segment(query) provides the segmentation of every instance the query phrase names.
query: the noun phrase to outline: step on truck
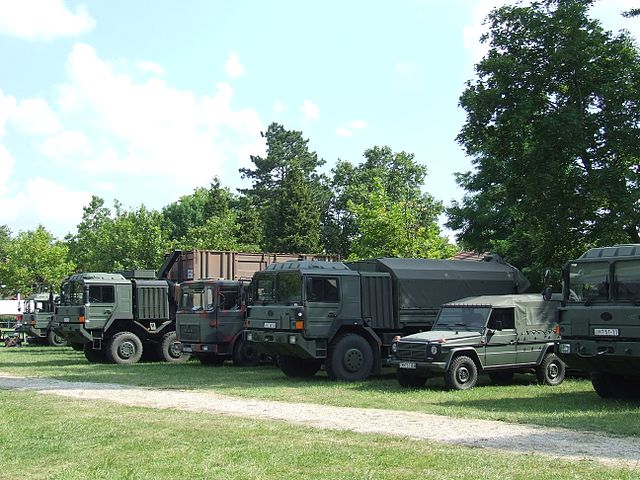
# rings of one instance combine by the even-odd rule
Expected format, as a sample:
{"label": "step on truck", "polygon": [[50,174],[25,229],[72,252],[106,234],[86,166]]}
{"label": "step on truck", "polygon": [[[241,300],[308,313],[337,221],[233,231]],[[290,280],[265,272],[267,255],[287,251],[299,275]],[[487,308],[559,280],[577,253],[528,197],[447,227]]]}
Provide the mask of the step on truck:
{"label": "step on truck", "polygon": [[570,367],[589,372],[594,389],[599,396],[605,398],[640,398],[640,245],[633,244],[590,249],[579,258],[568,262],[563,269],[563,306],[559,310],[558,332],[560,336],[556,348],[561,359]]}
{"label": "step on truck", "polygon": [[246,336],[261,352],[277,357],[280,368],[286,375],[296,377],[313,376],[323,365],[330,378],[348,381],[358,381],[380,372],[383,365],[388,362],[392,340],[399,335],[404,336],[430,329],[441,305],[452,300],[475,295],[521,293],[528,288],[529,282],[517,269],[505,263],[495,256],[487,256],[482,261],[385,258],[344,263],[313,262],[307,261],[273,264],[252,277],[252,303],[248,310]]}
{"label": "step on truck", "polygon": [[53,319],[56,302],[56,298],[52,292],[48,293],[38,293],[28,296],[24,301],[22,313],[17,316],[16,331],[24,334],[30,344],[54,346],[67,346],[67,340],[56,333],[53,329]]}

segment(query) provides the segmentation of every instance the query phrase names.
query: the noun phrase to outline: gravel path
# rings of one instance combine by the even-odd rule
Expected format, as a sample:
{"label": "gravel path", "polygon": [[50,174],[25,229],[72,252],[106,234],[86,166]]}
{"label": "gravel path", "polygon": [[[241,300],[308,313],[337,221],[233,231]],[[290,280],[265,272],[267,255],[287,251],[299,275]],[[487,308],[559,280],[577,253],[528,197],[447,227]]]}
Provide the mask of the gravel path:
{"label": "gravel path", "polygon": [[640,469],[640,438],[606,436],[594,433],[581,433],[568,430],[506,423],[497,421],[462,419],[421,413],[326,406],[314,404],[299,404],[232,397],[210,392],[142,388],[124,385],[62,381],[42,378],[20,377],[0,372],[0,389],[11,389],[36,392],[84,400],[99,400],[123,405],[221,414],[280,421],[323,429],[346,430],[361,433],[385,434],[423,440],[522,453],[543,455],[571,460],[586,459],[609,465]]}

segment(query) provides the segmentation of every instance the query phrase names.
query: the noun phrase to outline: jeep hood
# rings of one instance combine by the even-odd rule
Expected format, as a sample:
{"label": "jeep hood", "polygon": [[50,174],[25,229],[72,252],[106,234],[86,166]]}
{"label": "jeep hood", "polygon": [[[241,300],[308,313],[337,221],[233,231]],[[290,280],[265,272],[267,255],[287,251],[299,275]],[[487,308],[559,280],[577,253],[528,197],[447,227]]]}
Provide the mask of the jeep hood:
{"label": "jeep hood", "polygon": [[459,343],[466,343],[470,340],[480,338],[481,336],[480,332],[476,331],[467,331],[462,329],[460,330],[432,330],[427,332],[423,332],[407,336],[401,338],[401,341],[420,343],[424,343],[433,342],[444,339],[447,345]]}

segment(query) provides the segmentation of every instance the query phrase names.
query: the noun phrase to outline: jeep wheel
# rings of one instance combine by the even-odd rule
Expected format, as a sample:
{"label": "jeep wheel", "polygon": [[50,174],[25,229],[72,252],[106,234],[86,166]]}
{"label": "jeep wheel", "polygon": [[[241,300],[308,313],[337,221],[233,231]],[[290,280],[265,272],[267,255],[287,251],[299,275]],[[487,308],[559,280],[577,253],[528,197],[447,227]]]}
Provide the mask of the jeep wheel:
{"label": "jeep wheel", "polygon": [[107,345],[106,356],[109,361],[118,364],[133,364],[138,362],[142,356],[143,346],[141,340],[133,333],[125,331],[116,334],[110,339]]}
{"label": "jeep wheel", "polygon": [[83,350],[85,358],[91,363],[106,363],[107,359],[104,350],[99,350],[93,349],[91,341],[83,345]]}
{"label": "jeep wheel", "polygon": [[396,377],[398,382],[402,387],[407,388],[419,388],[424,386],[428,378],[411,373],[399,368],[396,371]]}
{"label": "jeep wheel", "polygon": [[279,356],[279,366],[283,373],[290,377],[311,377],[315,375],[320,368],[322,362],[312,359],[301,359],[296,357],[286,356]]}
{"label": "jeep wheel", "polygon": [[536,374],[539,385],[548,385],[553,386],[561,384],[565,377],[565,373],[566,365],[553,353],[547,353],[543,358],[542,362],[536,369]]}
{"label": "jeep wheel", "polygon": [[453,360],[445,374],[445,383],[449,389],[464,390],[472,388],[476,385],[478,377],[477,367],[472,359],[466,356],[459,356]]}
{"label": "jeep wheel", "polygon": [[219,366],[223,364],[225,359],[224,357],[213,354],[207,355],[198,355],[197,358],[203,366]]}
{"label": "jeep wheel", "polygon": [[512,372],[505,371],[501,372],[497,372],[489,373],[489,377],[492,383],[499,385],[504,385],[512,383],[514,374]]}
{"label": "jeep wheel", "polygon": [[244,338],[240,337],[235,342],[233,353],[233,364],[237,366],[254,366],[258,364],[260,359],[260,355],[255,347],[252,343],[245,340]]}
{"label": "jeep wheel", "polygon": [[171,331],[164,335],[158,347],[158,352],[160,360],[173,363],[185,363],[191,358],[191,354],[182,352],[181,346],[181,342],[177,340],[177,336],[175,331]]}
{"label": "jeep wheel", "polygon": [[329,378],[347,381],[361,381],[366,379],[371,373],[374,361],[374,355],[370,344],[365,338],[357,334],[348,333],[338,337],[330,346],[326,362],[326,367]]}
{"label": "jeep wheel", "polygon": [[53,330],[49,330],[47,334],[47,338],[46,342],[49,346],[53,346],[58,347],[67,346],[68,343],[66,339],[56,334]]}

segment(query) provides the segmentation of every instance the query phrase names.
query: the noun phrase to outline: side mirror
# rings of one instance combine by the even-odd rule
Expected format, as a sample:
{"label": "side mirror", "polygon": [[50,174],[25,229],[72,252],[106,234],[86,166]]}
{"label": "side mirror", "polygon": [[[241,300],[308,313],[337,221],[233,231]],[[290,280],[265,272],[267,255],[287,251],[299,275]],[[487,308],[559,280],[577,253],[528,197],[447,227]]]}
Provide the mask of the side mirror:
{"label": "side mirror", "polygon": [[543,298],[545,301],[549,301],[552,299],[553,291],[552,287],[550,286],[546,286],[543,290],[542,294]]}

